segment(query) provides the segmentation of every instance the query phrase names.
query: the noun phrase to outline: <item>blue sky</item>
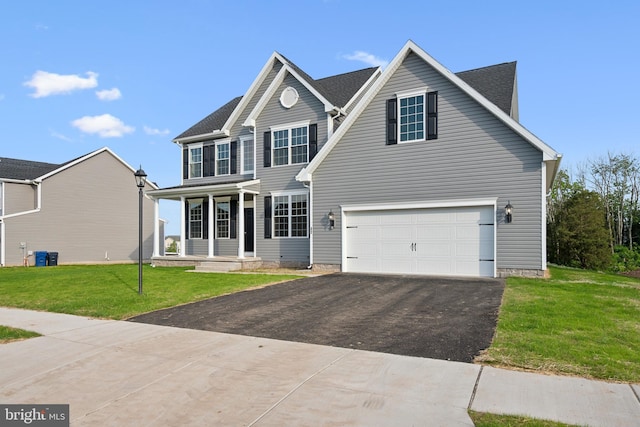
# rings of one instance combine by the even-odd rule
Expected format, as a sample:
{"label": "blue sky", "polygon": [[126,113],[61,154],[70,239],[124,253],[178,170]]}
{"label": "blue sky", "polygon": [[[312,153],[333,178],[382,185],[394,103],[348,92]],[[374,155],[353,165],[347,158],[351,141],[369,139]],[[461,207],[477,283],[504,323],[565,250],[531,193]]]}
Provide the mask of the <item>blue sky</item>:
{"label": "blue sky", "polygon": [[[5,1],[0,8],[0,156],[56,163],[64,162],[107,145],[133,167],[140,165],[161,188],[180,183],[180,151],[170,140],[234,97],[244,93],[274,50],[283,54],[316,79],[390,61],[410,38],[453,72],[517,60],[520,123],[565,156],[562,164],[569,168],[612,151],[639,154],[640,114],[640,1],[442,1],[358,1],[354,0],[224,1],[191,0],[171,1],[75,1]],[[179,204],[162,204],[161,215],[169,220],[167,233],[178,234]]]}

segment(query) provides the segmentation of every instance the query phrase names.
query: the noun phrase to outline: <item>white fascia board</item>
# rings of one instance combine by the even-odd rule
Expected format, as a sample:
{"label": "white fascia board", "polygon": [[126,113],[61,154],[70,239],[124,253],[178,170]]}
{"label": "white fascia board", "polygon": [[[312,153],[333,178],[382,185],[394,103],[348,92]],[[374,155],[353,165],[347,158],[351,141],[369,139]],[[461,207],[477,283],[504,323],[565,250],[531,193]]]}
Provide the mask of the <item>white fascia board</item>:
{"label": "white fascia board", "polygon": [[[362,100],[354,109],[344,122],[327,142],[312,161],[307,165],[305,173],[313,173],[341,138],[389,80],[410,53],[413,52],[430,65],[442,75],[478,102],[531,144],[543,153],[543,160],[548,161],[558,160],[562,156],[505,113],[457,76],[446,68],[413,42],[410,39],[394,58]],[[295,178],[303,176],[304,169]]]}
{"label": "white fascia board", "polygon": [[337,107],[332,104],[304,79],[297,73],[285,62],[283,66],[271,83],[263,95],[242,125],[246,127],[255,127],[256,120],[267,104],[271,100],[279,86],[284,82],[287,72],[297,80],[321,102],[323,103],[325,112],[337,111]]}
{"label": "white fascia board", "polygon": [[[88,154],[77,159],[72,162],[68,163],[61,167],[37,178],[33,181],[41,181],[50,177],[58,173],[70,168],[95,156],[104,152],[108,153],[121,163],[133,173],[137,170],[126,162],[120,157],[107,147],[104,147]],[[151,181],[148,180],[146,183],[154,189],[158,189],[159,187]]]}
{"label": "white fascia board", "polygon": [[197,135],[181,138],[177,138],[172,141],[175,143],[181,145],[193,142],[198,142],[212,139],[216,139],[224,137],[228,137],[230,135],[230,131],[227,128],[222,130],[215,130],[209,133]]}
{"label": "white fascia board", "polygon": [[174,199],[183,196],[187,198],[191,195],[195,196],[197,195],[201,196],[205,194],[221,194],[227,192],[238,193],[241,191],[245,193],[256,194],[260,192],[244,188],[250,186],[260,184],[260,179],[256,179],[252,180],[235,183],[202,185],[191,187],[183,187],[167,189],[159,189],[145,192],[145,194],[151,197],[159,199]]}
{"label": "white fascia board", "polygon": [[457,207],[491,206],[495,208],[497,205],[498,197],[493,198],[467,199],[433,200],[435,201],[421,201],[401,203],[360,204],[346,205],[340,205],[342,212],[359,211],[401,210],[412,209],[452,208]]}
{"label": "white fascia board", "polygon": [[303,181],[302,178],[313,173],[326,157],[337,143],[362,113],[385,84],[399,67],[408,53],[408,49],[406,45],[396,56],[373,84],[361,101],[357,104],[352,112],[348,115],[346,119],[338,128],[319,151],[311,162],[302,170],[296,175],[296,180]]}
{"label": "white fascia board", "polygon": [[378,67],[370,77],[360,88],[346,104],[343,108],[346,112],[350,107],[353,102],[355,102],[364,91],[368,90],[373,81],[379,78],[382,73],[382,68]]}
{"label": "white fascia board", "polygon": [[265,107],[269,100],[274,96],[275,92],[282,82],[283,82],[287,72],[287,66],[283,65],[263,95],[259,100],[242,125],[246,127],[255,127],[257,118],[262,111]]}
{"label": "white fascia board", "polygon": [[[240,114],[246,107],[266,78],[273,67],[276,60],[284,65],[286,61],[277,52],[273,52],[270,57],[262,68],[258,75],[240,101],[228,119],[222,129],[231,129],[237,120]],[[248,126],[244,122],[242,126]],[[256,125],[248,125],[252,127]]]}

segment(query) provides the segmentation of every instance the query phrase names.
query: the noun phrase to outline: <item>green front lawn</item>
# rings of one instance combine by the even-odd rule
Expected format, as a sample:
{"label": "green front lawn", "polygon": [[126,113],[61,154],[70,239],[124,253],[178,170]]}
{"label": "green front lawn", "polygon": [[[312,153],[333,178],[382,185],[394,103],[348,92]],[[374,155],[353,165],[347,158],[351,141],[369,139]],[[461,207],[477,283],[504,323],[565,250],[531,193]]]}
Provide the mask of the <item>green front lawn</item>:
{"label": "green front lawn", "polygon": [[520,416],[500,415],[486,413],[482,413],[473,411],[469,411],[469,414],[476,427],[571,427],[571,425],[550,421],[529,418]]}
{"label": "green front lawn", "polygon": [[143,295],[138,295],[138,266],[133,264],[127,265],[106,265],[39,267],[35,268],[13,267],[0,268],[0,306],[13,307],[71,314],[101,318],[122,319],[147,312],[265,285],[294,279],[299,276],[280,274],[195,273],[185,271],[186,267],[154,268],[148,265],[143,265]]}
{"label": "green front lawn", "polygon": [[20,340],[40,336],[38,333],[10,327],[0,325],[0,344],[8,343],[8,342]]}
{"label": "green front lawn", "polygon": [[485,354],[478,358],[479,362],[498,366],[522,368],[530,370],[573,375],[607,380],[640,383],[640,297],[640,280],[622,276],[574,269],[551,267],[551,279],[536,279],[508,278],[496,332],[492,345]]}

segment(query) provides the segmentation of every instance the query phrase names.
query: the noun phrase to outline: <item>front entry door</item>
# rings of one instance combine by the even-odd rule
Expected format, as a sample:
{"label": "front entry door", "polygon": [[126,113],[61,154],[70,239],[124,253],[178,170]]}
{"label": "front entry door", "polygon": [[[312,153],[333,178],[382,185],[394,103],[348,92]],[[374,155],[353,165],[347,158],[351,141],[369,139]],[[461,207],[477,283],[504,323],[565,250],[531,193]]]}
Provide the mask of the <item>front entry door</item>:
{"label": "front entry door", "polygon": [[244,235],[245,243],[244,241],[245,252],[254,252],[254,207],[244,208],[244,222],[245,220],[244,229]]}

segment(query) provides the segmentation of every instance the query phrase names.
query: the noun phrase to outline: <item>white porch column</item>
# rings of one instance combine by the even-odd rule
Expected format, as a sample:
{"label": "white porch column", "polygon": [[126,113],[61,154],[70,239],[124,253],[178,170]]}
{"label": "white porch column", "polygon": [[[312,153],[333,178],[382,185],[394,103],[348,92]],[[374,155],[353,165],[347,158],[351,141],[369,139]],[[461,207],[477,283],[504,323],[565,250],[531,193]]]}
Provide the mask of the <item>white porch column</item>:
{"label": "white porch column", "polygon": [[237,222],[238,230],[237,236],[238,242],[238,258],[242,259],[245,258],[245,244],[244,209],[244,191],[240,190],[239,194],[238,207],[238,218]]}
{"label": "white porch column", "polygon": [[216,219],[215,215],[214,204],[214,199],[212,194],[208,194],[208,198],[208,253],[207,258],[214,258],[214,227]]}
{"label": "white porch column", "polygon": [[181,212],[180,235],[180,252],[179,257],[185,257],[186,253],[185,230],[186,216],[185,197],[181,195],[180,201],[181,199]]}
{"label": "white porch column", "polygon": [[152,257],[156,257],[160,256],[160,249],[159,242],[160,238],[159,215],[159,199],[154,199],[154,233],[153,248],[153,252]]}

